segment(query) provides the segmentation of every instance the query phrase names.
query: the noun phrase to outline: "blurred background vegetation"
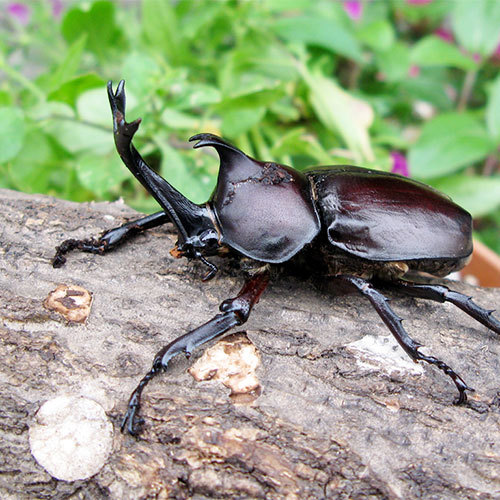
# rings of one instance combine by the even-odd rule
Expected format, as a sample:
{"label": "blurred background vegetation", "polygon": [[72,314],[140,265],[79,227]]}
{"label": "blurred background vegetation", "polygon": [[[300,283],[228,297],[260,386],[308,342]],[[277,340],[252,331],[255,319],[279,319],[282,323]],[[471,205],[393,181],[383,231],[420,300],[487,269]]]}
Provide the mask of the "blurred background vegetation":
{"label": "blurred background vegetation", "polygon": [[496,0],[451,1],[435,0],[211,0],[76,1],[48,0],[0,3],[0,187],[47,194],[79,201],[124,198],[127,203],[145,212],[159,209],[123,166],[114,150],[105,81],[126,79],[128,119],[144,118],[135,143],[150,164],[195,202],[206,201],[214,185],[219,161],[205,151],[194,151],[186,141],[189,136],[202,131],[220,134],[254,157],[293,165],[297,168],[321,164],[349,163],[410,175],[444,191],[473,214],[478,237],[500,253],[500,2]]}

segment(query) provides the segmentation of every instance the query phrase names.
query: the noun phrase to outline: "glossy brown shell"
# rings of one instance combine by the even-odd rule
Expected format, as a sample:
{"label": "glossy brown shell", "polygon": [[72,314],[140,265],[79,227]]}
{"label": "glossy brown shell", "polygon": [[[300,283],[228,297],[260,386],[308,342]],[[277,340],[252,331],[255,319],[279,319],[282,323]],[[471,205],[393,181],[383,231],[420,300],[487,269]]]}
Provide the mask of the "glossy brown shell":
{"label": "glossy brown shell", "polygon": [[221,242],[235,249],[244,255],[256,260],[271,263],[281,263],[287,261],[297,253],[319,233],[320,222],[312,197],[311,187],[306,177],[301,173],[289,167],[270,162],[260,162],[246,155],[220,138],[209,134],[200,134],[191,139],[199,141],[195,147],[212,146],[217,150],[221,161],[217,185],[209,202],[216,217],[221,233]]}
{"label": "glossy brown shell", "polygon": [[447,196],[419,182],[397,175],[351,166],[334,166],[311,170],[305,173],[314,185],[316,204],[329,242],[334,246],[352,255],[375,261],[406,261],[418,259],[460,259],[466,257],[472,252],[471,215],[450,200]]}

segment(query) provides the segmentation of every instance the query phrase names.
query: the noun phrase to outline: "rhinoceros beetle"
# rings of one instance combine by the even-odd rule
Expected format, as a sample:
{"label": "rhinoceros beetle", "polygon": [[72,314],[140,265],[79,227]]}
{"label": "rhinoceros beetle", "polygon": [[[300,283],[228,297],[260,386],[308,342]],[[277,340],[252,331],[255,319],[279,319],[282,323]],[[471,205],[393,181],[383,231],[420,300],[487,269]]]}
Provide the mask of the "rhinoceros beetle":
{"label": "rhinoceros beetle", "polygon": [[403,349],[415,362],[423,361],[436,366],[452,379],[459,392],[457,404],[467,401],[466,390],[472,390],[456,372],[442,361],[419,351],[420,344],[410,338],[384,295],[373,286],[375,282],[415,297],[441,302],[450,302],[487,327],[500,334],[500,322],[465,295],[438,284],[417,283],[408,279],[420,271],[441,277],[464,266],[472,252],[471,215],[443,194],[419,182],[393,174],[346,165],[313,168],[300,172],[288,166],[255,160],[219,137],[206,133],[193,136],[194,148],[212,146],[220,156],[220,168],[216,187],[208,203],[198,205],[190,201],[147,165],[131,142],[142,121],[125,122],[125,96],[123,79],[114,92],[110,81],[107,87],[113,118],[114,138],[117,151],[126,166],[158,202],[163,210],[105,232],[98,238],[64,241],[58,248],[52,265],[59,268],[66,261],[64,254],[74,249],[103,254],[138,232],[171,221],[179,233],[173,256],[199,260],[209,268],[203,280],[212,279],[218,268],[206,257],[231,255],[246,262],[246,281],[237,296],[220,303],[220,313],[201,326],[177,338],[157,353],[151,367],[131,395],[121,429],[136,435],[141,395],[149,381],[168,366],[171,359],[179,353],[190,355],[193,349],[244,323],[265,289],[274,270],[293,265],[301,267],[308,273],[322,276],[342,292],[358,292],[366,296]]}

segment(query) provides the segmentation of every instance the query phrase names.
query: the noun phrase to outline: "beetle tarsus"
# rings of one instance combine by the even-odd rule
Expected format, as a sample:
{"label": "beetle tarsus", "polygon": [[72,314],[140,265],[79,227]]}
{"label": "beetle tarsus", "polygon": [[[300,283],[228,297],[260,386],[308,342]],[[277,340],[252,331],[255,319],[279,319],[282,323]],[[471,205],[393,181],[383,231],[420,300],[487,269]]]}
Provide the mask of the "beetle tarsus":
{"label": "beetle tarsus", "polygon": [[122,434],[126,428],[129,434],[134,436],[139,433],[139,429],[144,422],[142,418],[137,416],[140,408],[140,400],[143,389],[147,384],[156,374],[160,370],[157,364],[153,363],[153,367],[151,369],[141,380],[136,388],[131,395],[127,406],[127,410],[122,421],[120,429],[121,429]]}
{"label": "beetle tarsus", "polygon": [[166,370],[171,359],[182,352],[188,357],[193,350],[209,341],[222,335],[235,326],[243,324],[248,318],[253,305],[258,302],[269,281],[269,273],[266,269],[249,278],[244,284],[237,297],[223,301],[220,306],[222,313],[218,314],[206,323],[195,329],[179,337],[163,348],[156,354],[151,369],[141,380],[129,399],[127,410],[122,422],[121,431],[126,431],[132,435],[136,435],[138,431],[136,423],[140,406],[142,392],[151,379],[161,371]]}
{"label": "beetle tarsus", "polygon": [[199,258],[208,268],[209,266],[209,271],[203,276],[202,281],[205,282],[210,280],[215,276],[218,271],[218,267],[206,259],[205,259],[200,253]]}
{"label": "beetle tarsus", "polygon": [[80,240],[72,239],[66,240],[56,248],[56,253],[52,260],[52,266],[55,268],[61,268],[66,262],[66,254],[74,250],[78,250],[90,253],[103,254],[108,250],[106,241],[95,240],[94,238]]}
{"label": "beetle tarsus", "polygon": [[165,211],[161,211],[126,223],[122,225],[103,232],[99,237],[79,240],[75,239],[69,239],[62,242],[56,249],[56,253],[52,260],[52,264],[54,268],[62,267],[66,261],[65,255],[74,250],[102,255],[115,248],[131,238],[139,232],[156,227],[170,221]]}
{"label": "beetle tarsus", "polygon": [[389,305],[386,297],[380,292],[374,288],[372,284],[363,278],[347,275],[339,275],[332,278],[340,283],[344,286],[358,291],[367,297],[379,315],[406,353],[415,361],[424,361],[435,366],[441,370],[452,379],[459,393],[457,404],[462,404],[467,401],[466,390],[472,390],[456,372],[444,362],[432,356],[425,355],[417,349],[422,346],[410,337],[402,325],[402,320],[392,309]]}

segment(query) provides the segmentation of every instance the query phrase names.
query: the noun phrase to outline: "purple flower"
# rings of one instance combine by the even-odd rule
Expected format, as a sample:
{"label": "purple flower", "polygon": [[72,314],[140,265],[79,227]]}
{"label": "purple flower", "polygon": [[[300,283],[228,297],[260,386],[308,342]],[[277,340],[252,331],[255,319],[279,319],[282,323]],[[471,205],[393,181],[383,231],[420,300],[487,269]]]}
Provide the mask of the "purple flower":
{"label": "purple flower", "polygon": [[348,16],[355,21],[357,21],[361,18],[362,14],[363,6],[361,0],[344,0],[343,7]]}
{"label": "purple flower", "polygon": [[391,152],[392,164],[391,172],[399,174],[404,176],[409,177],[409,169],[406,158],[403,154],[396,151]]}
{"label": "purple flower", "polygon": [[500,44],[498,44],[495,50],[492,55],[492,58],[494,62],[498,63],[500,60]]}
{"label": "purple flower", "polygon": [[451,31],[443,27],[438,27],[434,32],[435,35],[443,40],[447,42],[453,43],[454,41],[454,37]]}
{"label": "purple flower", "polygon": [[63,8],[63,1],[61,0],[52,0],[52,14],[54,18],[59,18],[62,12]]}
{"label": "purple flower", "polygon": [[26,26],[29,22],[31,14],[30,8],[26,5],[18,2],[14,2],[7,5],[7,12],[18,21],[21,25]]}
{"label": "purple flower", "polygon": [[416,65],[411,65],[408,72],[409,77],[414,78],[419,76],[420,72],[420,67]]}

